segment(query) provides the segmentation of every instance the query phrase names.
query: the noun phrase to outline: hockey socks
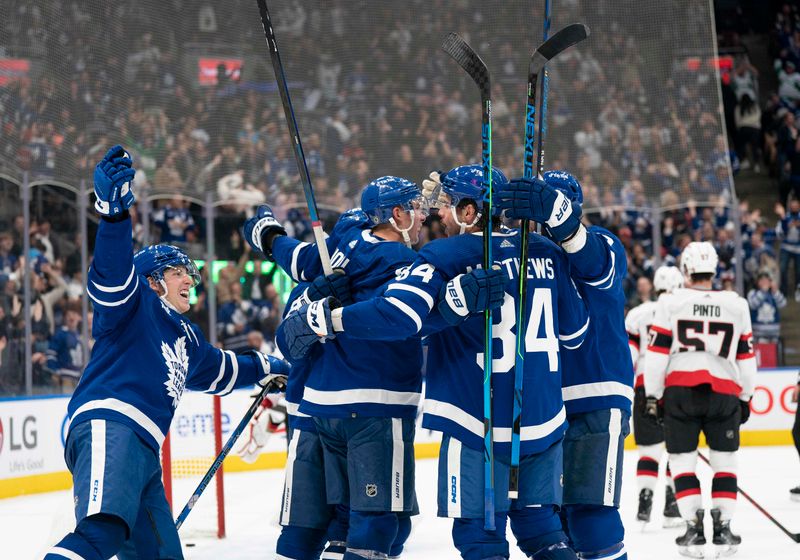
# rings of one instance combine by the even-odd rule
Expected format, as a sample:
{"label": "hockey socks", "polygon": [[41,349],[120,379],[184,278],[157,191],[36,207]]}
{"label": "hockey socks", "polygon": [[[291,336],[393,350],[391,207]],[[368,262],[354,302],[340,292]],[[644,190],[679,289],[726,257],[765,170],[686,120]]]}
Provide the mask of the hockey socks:
{"label": "hockey socks", "polygon": [[104,560],[111,557],[119,551],[127,537],[127,525],[119,517],[103,514],[97,514],[80,520],[74,532],[68,534],[45,555],[45,560],[71,560],[77,557],[86,560]]}
{"label": "hockey socks", "polygon": [[292,526],[284,526],[278,539],[276,550],[276,560],[315,560],[319,558],[326,541],[326,530]]}
{"label": "hockey socks", "polygon": [[359,512],[351,510],[347,546],[347,550],[344,556],[344,560],[383,560],[388,558],[389,551],[397,536],[399,527],[398,514],[389,512]]}

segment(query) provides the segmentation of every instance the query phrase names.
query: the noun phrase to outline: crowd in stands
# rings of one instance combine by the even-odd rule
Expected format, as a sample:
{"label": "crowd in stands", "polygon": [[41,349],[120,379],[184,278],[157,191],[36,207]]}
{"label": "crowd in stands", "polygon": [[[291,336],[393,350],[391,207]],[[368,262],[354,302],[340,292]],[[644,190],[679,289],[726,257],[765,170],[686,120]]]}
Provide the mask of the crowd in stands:
{"label": "crowd in stands", "polygon": [[[7,54],[37,60],[29,78],[0,83],[0,170],[27,171],[32,179],[91,184],[92,167],[111,143],[122,142],[134,153],[140,202],[133,212],[136,241],[178,243],[194,256],[204,255],[207,226],[201,204],[209,191],[217,207],[214,231],[218,258],[229,262],[216,283],[217,325],[208,325],[207,293],[200,286],[193,318],[228,348],[269,347],[283,307],[271,269],[249,253],[237,227],[256,203],[269,202],[294,237],[309,239],[311,231],[300,189],[300,179],[263,45],[264,37],[249,0],[214,3],[145,2],[139,5],[13,0],[0,9],[0,32]],[[724,118],[733,152],[727,149],[711,71],[680,62],[654,81],[630,33],[649,34],[646,28],[631,30],[616,0],[600,0],[573,18],[583,20],[597,14],[618,14],[620,21],[603,21],[605,39],[564,53],[552,70],[553,83],[569,83],[580,103],[553,94],[548,110],[547,167],[569,169],[583,181],[587,221],[615,231],[628,249],[629,276],[626,287],[630,307],[653,296],[651,280],[657,261],[671,263],[690,240],[711,240],[720,254],[720,288],[734,287],[736,223],[732,212],[732,168],[772,177],[780,189],[774,217],[740,204],[745,283],[755,315],[771,334],[800,274],[800,138],[795,120],[800,108],[800,18],[797,7],[788,3],[776,13],[773,34],[775,68],[756,69],[744,52],[723,75]],[[424,16],[417,20],[413,9],[389,16],[380,6],[370,16],[359,3],[331,0],[312,8],[306,3],[282,3],[273,15],[303,137],[306,159],[328,226],[338,212],[353,205],[357,193],[373,177],[386,174],[426,176],[428,171],[480,160],[479,107],[449,61],[437,55],[438,41],[460,21],[471,21],[470,43],[483,47],[491,40],[497,64],[493,113],[494,164],[514,177],[522,162],[521,130],[525,99],[517,90],[530,54],[515,48],[514,31],[530,23],[472,2],[410,1]],[[32,313],[34,385],[69,391],[86,356],[74,315],[83,294],[74,198],[45,186],[34,202],[30,256],[22,255],[21,199],[15,185],[0,181],[0,394],[20,391],[24,356],[21,270],[33,266]],[[218,66],[209,86],[198,86],[195,54],[204,50],[245,60],[244,68]],[[437,216],[428,217],[420,243],[443,235]],[[774,91],[762,91],[761,74],[774,71],[780,86]],[[375,35],[370,17],[395,22],[391,32]],[[650,47],[671,48],[674,42],[666,30]],[[687,20],[702,20],[704,6],[682,12]],[[721,46],[738,43],[735,31],[720,34]],[[669,0],[659,7],[668,18],[680,2]],[[335,56],[349,51],[367,53],[369,58]],[[430,18],[437,5],[448,14]],[[577,10],[578,3],[565,3],[564,10]],[[654,254],[654,237],[662,242]]]}

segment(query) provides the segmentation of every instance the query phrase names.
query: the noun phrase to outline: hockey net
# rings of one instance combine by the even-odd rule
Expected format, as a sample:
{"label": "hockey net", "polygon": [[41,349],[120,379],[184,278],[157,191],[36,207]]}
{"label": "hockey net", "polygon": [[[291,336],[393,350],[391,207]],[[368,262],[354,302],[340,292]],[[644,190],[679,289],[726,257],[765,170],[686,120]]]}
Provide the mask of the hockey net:
{"label": "hockey net", "polygon": [[[167,498],[171,505],[175,517],[179,514],[211,466],[222,447],[223,416],[221,408],[220,397],[187,391],[183,396],[174,418],[169,434],[162,448],[163,479]],[[221,466],[198,500],[180,531],[182,539],[191,538],[223,538],[225,534],[224,470]]]}

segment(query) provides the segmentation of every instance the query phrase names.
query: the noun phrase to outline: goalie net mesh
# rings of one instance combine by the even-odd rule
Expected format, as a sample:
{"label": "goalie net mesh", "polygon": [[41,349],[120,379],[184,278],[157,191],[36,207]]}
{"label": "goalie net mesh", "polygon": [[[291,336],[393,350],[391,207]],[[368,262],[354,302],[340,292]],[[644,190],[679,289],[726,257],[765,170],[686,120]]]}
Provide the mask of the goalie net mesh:
{"label": "goalie net mesh", "polygon": [[[223,426],[220,397],[186,391],[177,410],[170,432],[162,448],[162,462],[164,486],[175,517],[180,513],[211,466],[222,447],[222,432]],[[225,534],[224,468],[221,466],[201,495],[180,530],[182,539],[197,537],[212,537],[223,538]]]}

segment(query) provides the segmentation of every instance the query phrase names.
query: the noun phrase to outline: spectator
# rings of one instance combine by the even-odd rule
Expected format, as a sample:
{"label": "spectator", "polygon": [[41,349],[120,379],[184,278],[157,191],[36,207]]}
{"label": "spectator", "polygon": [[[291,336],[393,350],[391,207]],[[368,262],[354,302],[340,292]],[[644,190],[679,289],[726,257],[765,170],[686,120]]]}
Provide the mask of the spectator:
{"label": "spectator", "polygon": [[735,112],[737,150],[740,155],[742,169],[748,169],[752,165],[755,172],[760,174],[761,150],[761,124],[762,114],[757,104],[747,91],[741,97],[736,107]]}
{"label": "spectator", "polygon": [[780,250],[780,263],[781,289],[784,295],[788,295],[790,289],[789,278],[789,267],[794,266],[795,298],[800,303],[800,199],[791,198],[787,212],[782,205],[776,205],[776,211],[780,219],[776,226],[776,234],[781,241]]}
{"label": "spectator", "polygon": [[47,366],[52,375],[54,384],[64,394],[71,393],[77,385],[86,362],[79,327],[81,319],[81,310],[79,306],[73,304],[66,309],[64,316],[64,323],[50,340],[47,352]]}
{"label": "spectator", "polygon": [[780,336],[780,319],[779,310],[787,305],[786,298],[780,291],[774,281],[772,273],[765,269],[758,272],[756,287],[750,290],[746,296],[750,307],[754,342],[777,342]]}
{"label": "spectator", "polygon": [[160,229],[160,243],[183,245],[196,240],[196,227],[195,222],[188,208],[188,203],[180,196],[175,196],[152,214],[153,223]]}

